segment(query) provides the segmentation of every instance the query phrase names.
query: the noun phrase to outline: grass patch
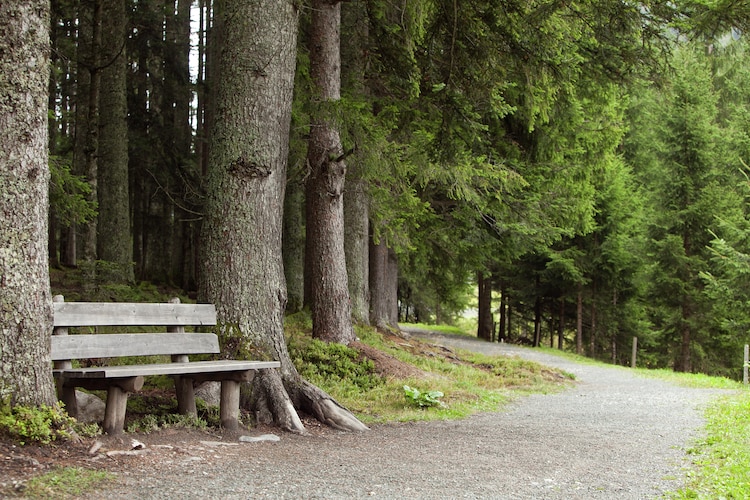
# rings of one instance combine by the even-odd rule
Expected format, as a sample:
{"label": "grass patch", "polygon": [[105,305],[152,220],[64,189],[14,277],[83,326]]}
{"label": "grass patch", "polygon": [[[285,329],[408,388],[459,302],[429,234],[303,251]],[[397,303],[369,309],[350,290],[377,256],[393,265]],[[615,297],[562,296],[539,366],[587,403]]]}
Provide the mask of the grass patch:
{"label": "grass patch", "polygon": [[738,395],[727,396],[716,401],[706,410],[707,425],[706,429],[707,433],[706,437],[698,442],[689,452],[695,456],[693,462],[696,468],[688,473],[689,479],[686,487],[670,495],[671,498],[688,499],[746,499],[750,493],[750,392],[746,391]]}
{"label": "grass patch", "polygon": [[542,346],[541,348],[536,348],[548,354],[554,355],[568,359],[580,364],[595,365],[606,367],[616,368],[629,371],[636,375],[644,377],[658,379],[688,388],[707,389],[740,389],[744,387],[740,382],[724,377],[714,376],[698,373],[690,373],[676,372],[670,369],[660,369],[638,368],[633,369],[627,366],[617,365],[579,355],[569,352]]}
{"label": "grass patch", "polygon": [[90,470],[79,468],[60,468],[35,477],[28,481],[22,493],[24,497],[33,498],[50,498],[61,499],[85,497],[86,493],[101,488],[102,482],[112,480],[113,475],[107,472]]}
{"label": "grass patch", "polygon": [[474,325],[474,331],[470,330],[471,326],[466,324],[453,326],[451,325],[423,324],[425,323],[400,323],[400,325],[407,327],[411,327],[423,330],[442,333],[476,337],[476,325]]}
{"label": "grass patch", "polygon": [[[564,373],[521,358],[501,356],[485,356],[462,350],[433,345],[414,338],[404,338],[395,333],[381,333],[371,328],[357,327],[357,335],[362,345],[360,349],[327,344],[311,339],[309,318],[303,313],[288,317],[285,329],[291,356],[299,372],[312,383],[319,386],[340,403],[356,414],[366,424],[398,421],[441,420],[464,418],[475,413],[496,410],[519,394],[554,391],[569,384],[571,377]],[[440,400],[444,405],[417,405],[404,389],[406,385],[421,394],[442,393]],[[366,357],[371,350],[378,353],[377,360]]]}
{"label": "grass patch", "polygon": [[660,379],[669,382],[685,387],[694,388],[729,389],[742,389],[743,385],[739,382],[725,377],[712,376],[698,373],[684,373],[678,372],[668,369],[654,369],[636,368],[633,372],[641,376]]}

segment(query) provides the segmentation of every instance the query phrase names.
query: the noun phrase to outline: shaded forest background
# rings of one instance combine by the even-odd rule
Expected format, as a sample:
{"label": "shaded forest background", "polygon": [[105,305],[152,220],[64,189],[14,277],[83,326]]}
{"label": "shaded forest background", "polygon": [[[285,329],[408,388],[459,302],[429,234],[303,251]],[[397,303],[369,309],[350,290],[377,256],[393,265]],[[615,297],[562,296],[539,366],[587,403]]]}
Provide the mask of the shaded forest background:
{"label": "shaded forest background", "polygon": [[[748,167],[750,152],[750,55],[742,24],[706,14],[690,2],[635,5],[615,1],[577,2],[413,1],[360,0],[341,3],[341,99],[323,111],[339,126],[347,168],[344,191],[346,260],[352,316],[356,322],[395,326],[398,321],[452,322],[476,303],[480,338],[562,347],[617,363],[629,362],[631,337],[639,337],[641,364],[739,377],[748,330],[750,229]],[[50,208],[49,256],[53,267],[80,267],[94,295],[97,283],[149,281],[177,286],[198,297],[208,132],[219,117],[212,106],[212,85],[218,73],[211,0],[52,0],[52,71],[49,90]],[[306,306],[305,187],[310,171],[306,153],[313,119],[321,111],[309,71],[310,6],[299,3],[300,28],[287,186],[284,202],[284,260],[289,312]],[[247,68],[262,79],[264,67]]]}

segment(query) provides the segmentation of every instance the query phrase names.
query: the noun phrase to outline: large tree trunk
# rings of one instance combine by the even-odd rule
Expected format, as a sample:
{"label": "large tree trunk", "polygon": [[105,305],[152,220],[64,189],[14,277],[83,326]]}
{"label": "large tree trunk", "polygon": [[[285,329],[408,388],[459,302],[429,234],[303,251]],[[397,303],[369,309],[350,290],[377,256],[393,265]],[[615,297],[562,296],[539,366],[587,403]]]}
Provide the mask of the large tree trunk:
{"label": "large tree trunk", "polygon": [[368,201],[364,181],[360,179],[347,181],[348,187],[344,198],[345,218],[345,249],[349,292],[352,306],[352,317],[355,322],[362,324],[369,325],[370,306],[369,281],[369,212]]}
{"label": "large tree trunk", "polygon": [[480,271],[477,276],[478,290],[478,323],[477,334],[479,338],[492,342],[493,332],[493,317],[491,301],[492,287],[492,281],[491,277],[487,277]]}
{"label": "large tree trunk", "polygon": [[[361,324],[369,324],[370,301],[369,288],[369,198],[364,177],[366,165],[355,155],[350,162],[347,174],[344,202],[345,248],[349,293],[352,305],[352,317],[355,322]],[[342,23],[347,43],[341,45],[342,71],[342,80],[349,91],[361,96],[366,96],[366,58],[368,39],[368,20],[365,2],[349,2],[342,4]]]}
{"label": "large tree trunk", "polygon": [[124,0],[103,0],[102,30],[108,35],[103,38],[103,61],[107,63],[102,72],[100,103],[101,116],[105,118],[100,122],[98,180],[99,212],[97,250],[98,259],[112,263],[111,275],[106,277],[115,281],[134,282],[133,254],[130,225],[128,162],[127,103],[126,81],[127,61],[124,53],[127,19]]}
{"label": "large tree trunk", "polygon": [[557,333],[558,337],[558,349],[563,350],[564,346],[564,340],[565,318],[565,298],[561,297],[559,300],[559,313]]}
{"label": "large tree trunk", "polygon": [[240,351],[248,355],[269,356],[281,362],[281,369],[262,372],[255,379],[253,386],[253,406],[260,419],[274,421],[287,430],[304,432],[294,407],[308,411],[322,421],[343,429],[362,430],[367,428],[319,389],[303,381],[290,360],[283,333],[283,317],[286,295],[281,253],[282,216],[296,50],[297,14],[294,0],[220,0],[215,3],[216,25],[220,47],[214,100],[216,121],[211,128],[203,248],[202,299],[215,303],[222,337],[232,336],[241,346]]}
{"label": "large tree trunk", "polygon": [[193,159],[191,155],[192,133],[190,121],[190,107],[192,96],[189,68],[190,40],[190,12],[192,0],[176,0],[174,4],[170,1],[171,8],[167,14],[167,39],[165,65],[169,70],[165,72],[165,91],[171,116],[166,128],[170,131],[168,149],[171,161],[170,178],[170,189],[175,200],[169,199],[167,226],[171,233],[171,245],[167,253],[169,259],[166,266],[169,282],[186,286],[190,278],[184,274],[190,270],[185,264],[191,253],[192,243],[190,236],[190,219],[195,219],[182,207],[187,207],[189,202],[189,189],[185,189],[187,178],[192,172]]}
{"label": "large tree trunk", "polygon": [[0,335],[0,401],[10,397],[12,405],[52,405],[56,400],[51,370],[49,339],[52,328],[52,309],[47,252],[48,183],[49,179],[47,132],[47,99],[49,71],[49,2],[45,0],[31,0],[24,2],[0,2],[0,73],[4,82],[0,87],[0,212],[0,268],[2,272],[0,283],[0,314],[3,319]]}
{"label": "large tree trunk", "polygon": [[678,361],[675,366],[675,371],[684,372],[688,373],[692,371],[691,348],[691,324],[692,309],[690,299],[691,298],[687,297],[682,300],[681,309],[682,320],[680,324],[680,348]]}
{"label": "large tree trunk", "polygon": [[305,251],[304,187],[301,181],[295,176],[290,176],[287,182],[286,195],[284,201],[283,256],[288,298],[287,311],[291,313],[297,312],[303,309],[305,297],[304,293]]}
{"label": "large tree trunk", "polygon": [[576,353],[579,355],[583,355],[583,285],[579,283],[577,294],[576,326]]}
{"label": "large tree trunk", "polygon": [[506,286],[501,282],[500,287],[501,300],[500,307],[499,323],[498,328],[498,342],[504,342],[507,336],[506,329],[506,322],[508,307],[508,294]]}
{"label": "large tree trunk", "polygon": [[335,103],[340,100],[340,3],[327,0],[313,0],[312,4],[310,44],[311,77],[314,85],[313,98],[317,101],[310,131],[307,160],[310,170],[306,188],[306,272],[309,276],[310,290],[309,300],[313,319],[313,336],[322,340],[347,344],[354,340],[344,244],[344,227],[343,200],[346,166],[334,110]]}
{"label": "large tree trunk", "polygon": [[533,343],[533,347],[540,347],[541,343],[541,337],[542,315],[542,302],[541,297],[537,296],[535,299],[534,312],[534,326]]}
{"label": "large tree trunk", "polygon": [[398,267],[395,252],[387,246],[383,238],[376,245],[371,239],[370,250],[370,271],[371,323],[379,328],[398,328]]}
{"label": "large tree trunk", "polygon": [[[83,161],[82,172],[77,166],[76,171],[85,175],[90,188],[88,195],[88,202],[98,203],[98,168],[99,134],[99,102],[101,86],[101,73],[102,7],[102,0],[94,0],[90,2],[80,2],[79,9],[80,27],[77,46],[78,54],[78,90],[77,101],[82,104],[81,110],[76,109],[76,163]],[[97,258],[97,218],[84,225],[82,233],[82,248],[81,255],[85,263],[85,268],[88,274],[86,281],[90,287],[94,281],[94,264]],[[82,152],[83,158],[78,157]]]}

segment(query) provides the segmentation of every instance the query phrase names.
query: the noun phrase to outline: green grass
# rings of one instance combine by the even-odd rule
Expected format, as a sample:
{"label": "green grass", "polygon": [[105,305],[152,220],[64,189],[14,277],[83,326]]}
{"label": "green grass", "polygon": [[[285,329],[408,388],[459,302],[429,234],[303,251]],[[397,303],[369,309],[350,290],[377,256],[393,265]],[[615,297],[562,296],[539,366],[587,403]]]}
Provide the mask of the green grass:
{"label": "green grass", "polygon": [[424,330],[443,333],[467,336],[472,336],[476,337],[476,326],[475,321],[473,324],[464,322],[455,326],[418,323],[400,323],[400,325],[407,327],[412,327]]}
{"label": "green grass", "polygon": [[[375,366],[369,359],[365,359],[355,350],[312,340],[309,335],[309,320],[303,313],[287,319],[286,328],[290,352],[297,368],[304,377],[324,390],[368,424],[398,421],[439,420],[464,418],[475,413],[496,410],[518,395],[533,392],[552,392],[569,385],[571,378],[568,374],[519,358],[500,356],[484,356],[466,351],[432,346],[417,339],[383,335],[373,329],[357,327],[357,334],[361,342],[376,349],[392,359],[395,364],[410,368],[404,376],[384,376],[375,372]],[[422,392],[439,391],[445,395],[440,399],[446,406],[421,407],[408,398],[404,390],[405,384]]]}
{"label": "green grass", "polygon": [[685,387],[693,388],[722,389],[740,389],[744,386],[739,382],[725,377],[713,376],[697,373],[686,373],[676,372],[670,369],[657,369],[639,368],[633,369],[627,366],[615,365],[583,356],[573,353],[545,347],[535,348],[549,354],[554,355],[575,361],[576,363],[615,368],[629,371],[639,376],[658,379],[662,380]]}
{"label": "green grass", "polygon": [[739,382],[725,377],[712,376],[698,373],[686,373],[676,372],[670,369],[653,369],[635,368],[634,373],[645,377],[661,379],[684,387],[695,388],[726,389],[742,389],[743,385]]}
{"label": "green grass", "polygon": [[689,479],[686,487],[670,495],[671,498],[688,499],[747,499],[750,495],[750,392],[745,391],[739,394],[723,397],[712,404],[706,411],[707,424],[705,438],[701,439],[690,452],[693,456],[694,469],[689,472]]}
{"label": "green grass", "polygon": [[81,498],[88,492],[99,489],[104,482],[112,480],[113,476],[107,472],[68,467],[54,470],[35,477],[26,482],[25,488],[22,492],[23,496],[29,498],[52,498],[56,499]]}

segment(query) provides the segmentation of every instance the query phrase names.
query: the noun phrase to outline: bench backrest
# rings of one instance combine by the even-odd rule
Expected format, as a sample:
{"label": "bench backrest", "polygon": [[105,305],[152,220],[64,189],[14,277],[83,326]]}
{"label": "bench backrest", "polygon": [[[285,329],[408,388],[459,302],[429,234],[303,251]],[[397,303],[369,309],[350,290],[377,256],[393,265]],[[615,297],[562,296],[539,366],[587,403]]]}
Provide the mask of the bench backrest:
{"label": "bench backrest", "polygon": [[216,312],[213,304],[150,303],[116,303],[54,302],[54,326],[57,333],[63,333],[70,327],[121,326],[125,327],[148,326],[168,327],[166,333],[138,333],[51,335],[51,358],[55,361],[76,359],[133,356],[211,354],[220,352],[217,335],[210,333],[184,333],[184,326],[216,326]]}
{"label": "bench backrest", "polygon": [[119,326],[197,326],[204,325],[211,326],[216,325],[216,312],[214,304],[149,303],[103,303],[81,302],[54,302],[54,327]]}
{"label": "bench backrest", "polygon": [[53,335],[51,339],[51,357],[53,361],[78,359],[135,356],[177,355],[202,354],[212,354],[220,352],[217,335],[210,333],[139,333],[135,334],[95,334]]}

